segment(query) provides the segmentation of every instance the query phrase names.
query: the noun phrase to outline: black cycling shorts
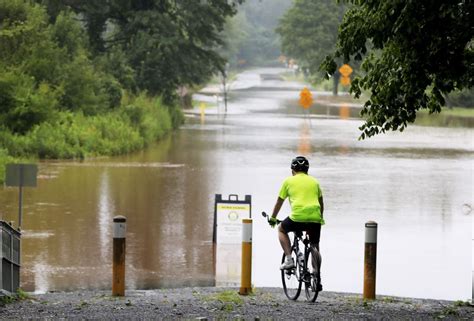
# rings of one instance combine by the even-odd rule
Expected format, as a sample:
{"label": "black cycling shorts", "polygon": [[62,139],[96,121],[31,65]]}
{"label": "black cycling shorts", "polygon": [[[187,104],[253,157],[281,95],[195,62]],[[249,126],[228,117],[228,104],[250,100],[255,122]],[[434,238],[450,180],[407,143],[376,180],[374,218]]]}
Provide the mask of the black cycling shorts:
{"label": "black cycling shorts", "polygon": [[320,239],[321,225],[320,223],[310,223],[296,222],[292,221],[288,216],[286,219],[281,222],[281,227],[285,233],[292,232],[299,232],[306,231],[310,239],[310,243],[314,244],[319,246]]}

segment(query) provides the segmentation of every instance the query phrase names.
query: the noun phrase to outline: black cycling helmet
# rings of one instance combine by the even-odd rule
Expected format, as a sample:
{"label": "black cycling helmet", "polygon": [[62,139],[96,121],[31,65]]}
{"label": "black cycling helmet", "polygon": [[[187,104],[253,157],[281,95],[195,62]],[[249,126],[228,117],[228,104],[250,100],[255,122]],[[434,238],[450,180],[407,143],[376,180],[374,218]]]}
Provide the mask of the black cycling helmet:
{"label": "black cycling helmet", "polygon": [[298,156],[292,160],[291,165],[291,169],[297,172],[303,172],[307,173],[309,168],[309,161],[303,156]]}

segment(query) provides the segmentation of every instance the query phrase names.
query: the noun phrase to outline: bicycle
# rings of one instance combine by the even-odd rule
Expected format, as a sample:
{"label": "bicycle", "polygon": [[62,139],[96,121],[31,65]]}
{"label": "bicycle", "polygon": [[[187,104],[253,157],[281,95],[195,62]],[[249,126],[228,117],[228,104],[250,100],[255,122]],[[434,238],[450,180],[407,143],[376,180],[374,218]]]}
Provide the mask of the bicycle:
{"label": "bicycle", "polygon": [[[291,248],[293,261],[295,262],[295,268],[285,270],[281,270],[281,275],[284,292],[287,297],[291,300],[297,300],[301,292],[302,284],[305,283],[305,289],[306,299],[311,302],[315,302],[319,293],[322,289],[320,274],[321,256],[318,250],[316,248],[314,256],[310,245],[309,237],[306,232],[293,233],[294,236]],[[262,216],[266,218],[268,223],[270,218],[265,212],[262,212]],[[300,253],[300,246],[304,247],[304,251]],[[284,252],[282,258],[282,264],[285,260]],[[281,224],[282,220],[277,220],[277,224]]]}

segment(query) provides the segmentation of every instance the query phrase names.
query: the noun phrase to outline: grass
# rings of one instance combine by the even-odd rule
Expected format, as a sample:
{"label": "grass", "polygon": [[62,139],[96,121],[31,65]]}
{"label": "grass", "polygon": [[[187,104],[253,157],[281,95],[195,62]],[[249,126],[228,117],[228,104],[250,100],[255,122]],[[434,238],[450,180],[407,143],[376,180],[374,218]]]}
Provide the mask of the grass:
{"label": "grass", "polygon": [[452,304],[447,306],[443,306],[442,310],[436,313],[435,318],[438,319],[443,319],[445,318],[459,315],[460,313],[459,309],[461,309],[464,307],[472,307],[471,302],[467,301],[458,300],[453,303]]}
{"label": "grass", "polygon": [[18,288],[16,293],[14,293],[10,295],[0,296],[0,305],[10,304],[14,302],[32,299],[32,297],[26,292],[20,288]]}
{"label": "grass", "polygon": [[456,107],[454,108],[443,108],[441,113],[429,114],[429,112],[425,110],[418,112],[416,121],[415,122],[416,125],[425,126],[452,127],[459,127],[474,128],[474,108],[460,108]]}
{"label": "grass", "polygon": [[244,301],[237,291],[230,290],[226,290],[221,292],[208,295],[202,295],[198,292],[193,292],[193,295],[198,297],[202,300],[206,302],[213,302],[218,304],[218,309],[226,313],[234,311],[236,307],[242,306]]}
{"label": "grass", "polygon": [[226,291],[204,296],[201,297],[202,300],[209,302],[219,302],[225,304],[230,303],[241,306],[244,302],[241,296],[235,291],[230,290],[226,290]]}
{"label": "grass", "polygon": [[[450,116],[474,118],[474,108],[470,108],[456,107],[451,108],[443,107],[441,113],[443,115]],[[421,112],[420,110],[420,114],[428,114],[430,113],[426,110],[422,110]],[[436,114],[431,114],[434,115],[438,115]]]}

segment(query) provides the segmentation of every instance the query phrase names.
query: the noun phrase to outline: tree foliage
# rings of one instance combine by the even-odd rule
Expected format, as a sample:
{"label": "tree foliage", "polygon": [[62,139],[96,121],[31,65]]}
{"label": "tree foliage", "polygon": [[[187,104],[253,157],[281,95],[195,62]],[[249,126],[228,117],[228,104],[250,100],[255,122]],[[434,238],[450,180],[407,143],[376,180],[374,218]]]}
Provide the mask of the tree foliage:
{"label": "tree foliage", "polygon": [[346,10],[345,6],[337,3],[333,0],[295,0],[293,5],[285,14],[280,21],[277,29],[276,29],[281,39],[282,52],[286,55],[297,60],[299,66],[303,68],[313,75],[318,74],[320,65],[326,56],[334,50],[337,37],[338,27]]}
{"label": "tree foliage", "polygon": [[467,0],[431,0],[409,1],[396,0],[390,1],[349,0],[355,6],[347,12],[341,25],[336,49],[333,55],[327,58],[322,67],[330,74],[334,73],[336,68],[334,58],[341,57],[346,62],[353,60],[363,60],[362,67],[365,74],[352,82],[351,91],[359,98],[363,90],[369,90],[371,95],[369,99],[364,105],[362,113],[366,118],[366,122],[361,128],[361,139],[389,130],[402,130],[415,120],[417,111],[427,108],[431,113],[440,111],[445,102],[445,96],[452,91],[473,87],[474,78],[474,45],[473,41],[474,29],[474,2]]}
{"label": "tree foliage", "polygon": [[[237,11],[237,6],[244,0],[206,0],[202,1],[190,0],[100,0],[96,1],[74,0],[42,0],[54,15],[57,7],[70,8],[82,17],[93,54],[105,56],[111,59],[119,58],[119,60],[104,64],[110,67],[119,65],[121,71],[125,71],[126,77],[116,76],[122,85],[133,91],[144,90],[153,95],[162,95],[168,103],[174,98],[176,87],[199,84],[207,81],[212,74],[224,69],[225,59],[219,55],[216,50],[222,43],[220,35],[227,17],[234,15]],[[107,71],[116,75],[117,70],[111,69]]]}
{"label": "tree foliage", "polygon": [[44,7],[19,0],[0,0],[0,67],[0,100],[5,103],[0,114],[0,124],[14,132],[23,134],[39,123],[55,116],[55,111],[65,110],[82,112],[87,115],[93,115],[117,106],[120,102],[121,90],[116,80],[111,76],[106,74],[91,60],[88,48],[87,36],[72,12],[64,10],[58,14],[54,23],[49,23],[49,19]]}
{"label": "tree foliage", "polygon": [[227,17],[236,14],[237,5],[243,0],[228,1],[224,0],[195,1],[191,0],[104,0],[90,1],[82,0],[0,0],[0,100],[4,105],[0,114],[0,125],[16,133],[23,134],[42,122],[55,117],[55,111],[80,112],[87,116],[107,112],[119,106],[124,90],[136,95],[144,92],[152,96],[162,96],[167,105],[173,105],[176,89],[180,86],[197,84],[205,81],[224,66],[225,60],[215,51],[222,42],[220,35]]}

